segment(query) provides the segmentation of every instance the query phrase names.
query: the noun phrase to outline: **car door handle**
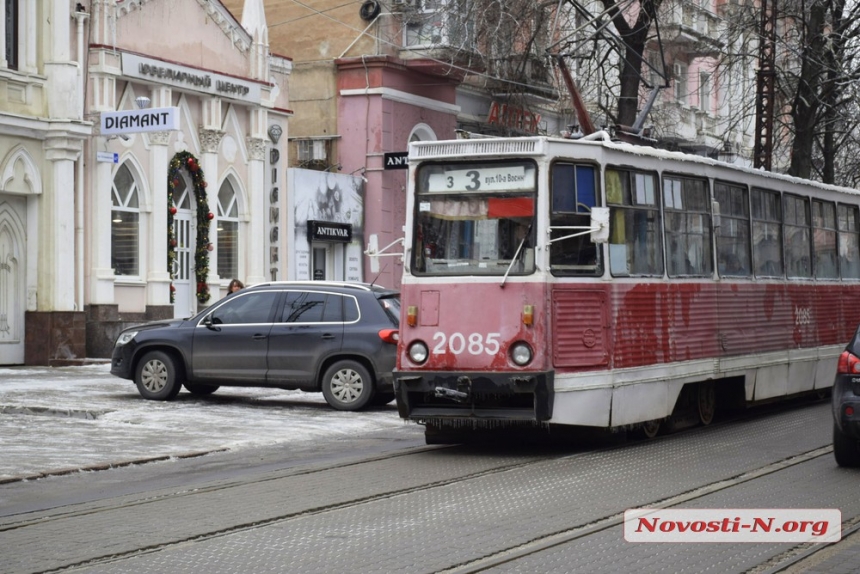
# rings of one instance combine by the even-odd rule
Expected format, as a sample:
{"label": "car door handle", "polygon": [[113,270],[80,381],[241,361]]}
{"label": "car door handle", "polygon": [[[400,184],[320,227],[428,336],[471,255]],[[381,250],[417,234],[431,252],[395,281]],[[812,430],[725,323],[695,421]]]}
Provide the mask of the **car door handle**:
{"label": "car door handle", "polygon": [[267,335],[265,334],[255,334],[251,336],[252,340],[262,340],[267,338]]}
{"label": "car door handle", "polygon": [[321,338],[325,340],[330,340],[335,339],[335,336],[334,335],[329,333],[326,333],[322,335]]}

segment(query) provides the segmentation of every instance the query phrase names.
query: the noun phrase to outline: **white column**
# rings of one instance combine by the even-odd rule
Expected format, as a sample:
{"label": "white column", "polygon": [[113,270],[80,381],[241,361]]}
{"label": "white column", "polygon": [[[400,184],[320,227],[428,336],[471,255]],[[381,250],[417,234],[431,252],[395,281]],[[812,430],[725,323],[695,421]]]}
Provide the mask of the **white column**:
{"label": "white column", "polygon": [[49,137],[45,142],[44,146],[49,164],[50,183],[44,194],[43,211],[43,249],[40,254],[38,304],[41,311],[75,311],[75,242],[74,215],[75,209],[75,162],[81,152],[82,142],[68,137]]}
{"label": "white column", "polygon": [[116,93],[114,77],[94,73],[89,79],[93,96],[90,112],[94,123],[94,131],[86,162],[90,167],[90,189],[85,193],[86,199],[85,221],[89,272],[88,283],[88,304],[114,304],[114,276],[111,260],[111,235],[113,164],[96,161],[96,151],[109,151],[113,141],[99,134],[99,112],[114,110]]}
{"label": "white column", "polygon": [[[111,261],[112,240],[111,236],[112,204],[112,163],[95,162],[95,157],[90,157],[90,165],[95,165],[92,187],[89,197],[87,226],[90,238],[89,248],[91,265],[89,304],[114,304],[114,274]],[[95,147],[105,149],[107,139],[103,136],[96,136]]]}
{"label": "white column", "polygon": [[[201,128],[198,132],[202,151],[200,161],[207,183],[207,200],[210,212],[217,214],[217,197],[219,190],[219,173],[218,148],[225,133],[221,130]],[[209,237],[209,242],[214,246],[209,255],[210,259],[209,272],[207,282],[212,293],[218,292],[220,282],[219,277],[221,270],[217,270],[217,226],[215,219],[210,224]],[[220,277],[222,280],[227,277]]]}
{"label": "white column", "polygon": [[147,286],[146,305],[170,305],[170,271],[167,266],[167,180],[169,169],[168,145],[170,138],[170,131],[149,133],[150,155],[150,164],[148,174],[152,200],[147,230],[148,254],[146,282]]}
{"label": "white column", "polygon": [[265,170],[266,140],[261,137],[248,137],[247,142],[249,153],[248,178],[247,185],[249,204],[248,208],[250,217],[248,230],[247,273],[247,285],[268,281],[268,256],[267,249],[268,241],[267,234],[269,227],[268,223],[267,196]]}

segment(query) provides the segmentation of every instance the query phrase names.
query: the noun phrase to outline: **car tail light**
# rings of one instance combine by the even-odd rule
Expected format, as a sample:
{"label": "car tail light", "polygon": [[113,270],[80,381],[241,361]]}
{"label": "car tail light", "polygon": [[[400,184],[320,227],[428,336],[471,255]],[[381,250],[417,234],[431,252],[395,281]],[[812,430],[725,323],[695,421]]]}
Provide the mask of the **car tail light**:
{"label": "car tail light", "polygon": [[844,412],[845,416],[852,417],[854,414],[854,407],[849,405],[844,408]]}
{"label": "car tail light", "polygon": [[384,342],[393,344],[397,344],[399,337],[399,330],[395,329],[384,329],[379,331],[379,336]]}
{"label": "car tail light", "polygon": [[837,366],[837,374],[853,374],[860,373],[860,359],[856,356],[848,351],[844,351],[839,358]]}

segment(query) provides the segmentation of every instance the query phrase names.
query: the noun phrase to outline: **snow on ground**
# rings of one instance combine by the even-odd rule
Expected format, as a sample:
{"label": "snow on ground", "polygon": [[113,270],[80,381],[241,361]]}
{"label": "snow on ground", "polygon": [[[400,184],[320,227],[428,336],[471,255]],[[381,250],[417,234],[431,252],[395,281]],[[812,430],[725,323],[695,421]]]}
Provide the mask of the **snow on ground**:
{"label": "snow on ground", "polygon": [[176,456],[205,451],[308,441],[324,437],[351,436],[407,424],[398,417],[394,404],[358,413],[335,411],[326,404],[321,394],[258,388],[223,387],[208,397],[197,397],[183,390],[175,400],[170,402],[148,401],[141,398],[132,382],[109,375],[109,364],[55,368],[22,367],[0,368],[0,479],[25,476],[108,463],[118,463],[167,455]]}

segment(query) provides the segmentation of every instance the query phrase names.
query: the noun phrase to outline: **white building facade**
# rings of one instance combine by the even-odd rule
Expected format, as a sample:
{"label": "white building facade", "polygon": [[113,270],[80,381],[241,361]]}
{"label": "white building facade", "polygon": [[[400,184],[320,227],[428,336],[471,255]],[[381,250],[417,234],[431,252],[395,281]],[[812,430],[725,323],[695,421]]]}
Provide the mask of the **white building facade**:
{"label": "white building facade", "polygon": [[9,87],[2,94],[21,93],[20,113],[0,112],[0,262],[0,317],[8,316],[8,343],[0,325],[0,364],[49,364],[63,360],[110,356],[115,334],[127,325],[148,320],[187,317],[221,297],[234,276],[249,284],[286,277],[286,233],[279,232],[287,194],[277,188],[287,179],[285,162],[288,107],[289,59],[269,54],[268,33],[261,1],[248,0],[241,24],[216,0],[92,0],[82,3],[66,0],[21,0],[17,5],[18,70],[6,63],[0,74]]}

